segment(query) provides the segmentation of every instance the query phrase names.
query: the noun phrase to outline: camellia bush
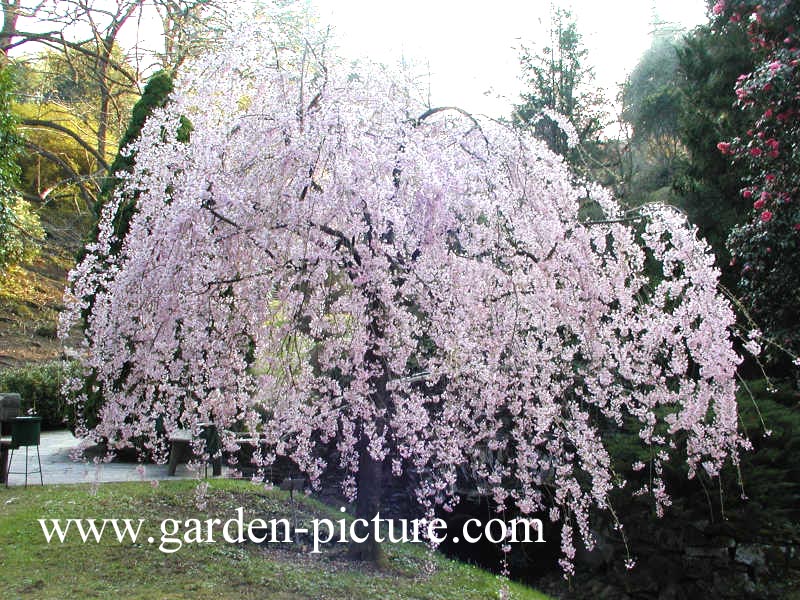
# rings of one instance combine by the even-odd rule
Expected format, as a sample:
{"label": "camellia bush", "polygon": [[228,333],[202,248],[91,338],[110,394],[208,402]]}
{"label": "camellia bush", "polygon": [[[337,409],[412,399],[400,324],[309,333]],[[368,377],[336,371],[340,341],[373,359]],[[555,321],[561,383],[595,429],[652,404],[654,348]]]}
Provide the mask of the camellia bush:
{"label": "camellia bush", "polygon": [[[255,459],[265,466],[278,456],[291,457],[315,485],[333,457],[348,475],[343,484],[360,517],[371,518],[379,511],[384,469],[398,477],[408,468],[415,473],[417,499],[429,510],[454,506],[460,469],[468,468],[498,508],[513,506],[526,515],[543,509],[562,524],[563,567],[570,572],[578,539],[591,549],[590,512],[609,509],[609,492],[625,483],[614,477],[602,433],[632,426],[654,457],[651,493],[660,512],[670,499],[659,474],[671,448],[683,449],[691,478],[700,468],[713,475],[746,444],[737,431],[735,370],[739,361],[729,334],[735,314],[717,290],[718,273],[707,245],[674,209],[653,206],[631,221],[604,189],[573,186],[566,164],[543,143],[503,124],[455,109],[426,107],[404,77],[372,65],[349,69],[302,59],[316,53],[276,49],[266,32],[239,33],[223,52],[208,56],[183,73],[166,108],[155,109],[134,145],[136,165],[102,215],[99,238],[71,275],[61,333],[85,318],[84,363],[92,389],[104,397],[98,425],[82,433],[120,447],[145,438],[147,450],[164,460],[167,448],[156,423],[199,431],[203,422],[216,423],[227,451],[236,449],[235,429],[259,434],[264,442]],[[113,230],[116,208],[136,196],[136,208],[117,255]],[[581,223],[578,208],[587,201],[603,207],[604,219]],[[379,548],[372,540],[356,549],[361,558],[376,558]],[[183,116],[193,123],[190,139],[178,135]]]}
{"label": "camellia bush", "polygon": [[746,27],[756,65],[753,71],[739,75],[735,90],[735,106],[749,118],[749,129],[732,140],[719,142],[718,148],[723,154],[730,155],[744,175],[743,198],[753,201],[752,219],[732,231],[729,241],[732,256],[740,274],[740,286],[745,306],[771,343],[767,345],[767,358],[776,366],[800,355],[800,288],[797,284],[800,279],[800,67],[800,2],[793,0],[758,2],[743,0],[727,0],[714,3],[715,28],[724,34],[728,27]]}

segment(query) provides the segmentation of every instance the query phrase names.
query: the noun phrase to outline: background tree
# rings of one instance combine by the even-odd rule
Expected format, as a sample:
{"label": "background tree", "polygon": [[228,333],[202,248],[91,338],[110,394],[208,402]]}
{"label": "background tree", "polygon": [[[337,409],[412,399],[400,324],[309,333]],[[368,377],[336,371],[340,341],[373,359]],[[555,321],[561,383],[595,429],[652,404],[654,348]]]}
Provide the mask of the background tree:
{"label": "background tree", "polygon": [[162,69],[174,73],[187,59],[198,56],[214,47],[231,24],[230,15],[227,10],[228,4],[219,0],[155,0],[153,5],[158,14],[162,24],[164,41],[163,52],[159,54],[159,61]]}
{"label": "background tree", "polygon": [[29,203],[24,200],[18,190],[20,170],[16,160],[21,150],[21,141],[16,130],[16,119],[11,110],[11,103],[13,80],[7,68],[0,68],[0,272],[5,278],[5,272],[12,266],[33,257],[38,250],[39,244],[44,234],[37,215],[32,211]]}
{"label": "background tree", "polygon": [[[93,172],[74,171],[68,181],[62,174],[73,166],[51,148],[30,142],[29,150],[52,164],[51,169],[59,173],[58,182],[78,189],[85,200],[96,201],[120,137],[124,131],[133,105],[141,93],[140,84],[156,64],[170,71],[178,68],[183,61],[213,44],[228,17],[223,3],[216,0],[157,0],[153,4],[140,0],[48,0],[28,3],[19,0],[3,3],[5,26],[0,40],[4,55],[19,47],[46,48],[45,52],[25,65],[24,92],[34,103],[57,104],[72,114],[72,118],[64,120],[25,117],[25,127],[49,131],[37,134],[47,139],[59,140],[66,134],[93,154],[97,162]],[[121,48],[119,42],[122,30],[134,30],[142,20],[153,17],[162,24],[163,49]]]}
{"label": "background tree", "polygon": [[656,31],[651,47],[643,55],[623,86],[622,95],[622,118],[632,126],[632,134],[629,139],[633,163],[632,174],[627,183],[628,202],[635,205],[652,200],[671,200],[674,179],[680,161],[685,158],[685,150],[680,138],[679,120],[683,109],[679,88],[679,61],[676,47],[679,42],[670,31]]}
{"label": "background tree", "polygon": [[[587,63],[588,51],[583,44],[577,25],[570,12],[557,7],[551,13],[547,44],[540,47],[522,47],[520,57],[523,79],[529,88],[521,96],[522,103],[515,107],[512,119],[515,124],[533,130],[537,136],[544,140],[552,151],[565,157],[573,167],[585,174],[597,167],[596,161],[600,144],[599,140],[604,124],[605,99],[601,90],[595,87],[593,70]],[[574,140],[568,140],[568,128],[558,121],[561,114],[575,131]]]}
{"label": "background tree", "polygon": [[[117,0],[106,2],[76,0],[46,1],[28,5],[21,0],[3,5],[7,23],[14,23],[5,32],[3,51],[6,55],[15,48],[32,45],[49,50],[27,68],[39,71],[39,76],[24,78],[39,83],[39,89],[26,90],[35,101],[60,104],[72,112],[75,119],[61,122],[42,118],[28,118],[27,127],[57,132],[56,139],[63,135],[69,136],[84,148],[91,150],[103,169],[93,172],[91,176],[103,176],[110,160],[109,145],[115,146],[114,130],[118,130],[126,124],[132,98],[138,96],[140,75],[117,46],[120,31],[139,14],[144,0]],[[78,185],[86,202],[94,203],[99,188],[86,173],[73,171],[69,178],[61,176],[60,181]],[[28,149],[53,165],[58,171],[65,172],[70,168],[70,164],[50,148],[30,143]],[[76,122],[82,125],[78,128],[72,127]]]}
{"label": "background tree", "polygon": [[[17,111],[20,116],[20,123],[26,132],[26,148],[28,152],[22,161],[27,196],[41,204],[71,198],[76,206],[85,204],[90,210],[94,208],[100,186],[111,161],[108,151],[105,156],[99,153],[96,142],[100,126],[95,114],[101,94],[100,87],[93,78],[93,61],[80,53],[68,49],[64,54],[50,51],[26,61],[13,65],[19,85]],[[125,127],[132,103],[139,96],[127,85],[117,85],[109,82],[113,111],[108,116],[106,126],[109,139],[116,143]]]}
{"label": "background tree", "polygon": [[[110,77],[103,81],[99,79],[95,59],[70,49],[60,52],[49,50],[22,61],[23,77],[19,92],[31,101],[59,104],[85,122],[98,122],[97,111],[105,86],[109,97],[107,125],[109,139],[118,140],[125,128],[133,103],[138,99],[139,89],[130,82],[141,76],[119,47],[115,46],[111,54],[115,61],[126,73],[125,79]],[[88,139],[100,137],[95,127]],[[102,155],[94,143],[98,155]]]}
{"label": "background tree", "polygon": [[[27,103],[15,106],[15,111],[19,116],[21,129],[25,134],[24,147],[26,151],[19,159],[22,170],[23,194],[41,210],[50,207],[84,213],[91,211],[96,201],[98,172],[107,167],[107,162],[99,159],[96,154],[67,132],[82,132],[89,136],[94,122],[86,122],[78,118],[65,107],[54,103]],[[53,126],[39,127],[34,124],[45,121]],[[55,126],[62,126],[64,133]]]}
{"label": "background tree", "polygon": [[729,231],[747,217],[750,203],[741,196],[740,174],[716,148],[716,143],[746,128],[741,114],[733,106],[731,92],[738,76],[752,68],[753,62],[744,30],[738,24],[723,32],[706,26],[697,27],[678,47],[681,77],[677,80],[682,110],[679,120],[681,142],[688,152],[688,160],[675,177],[679,203],[712,246],[724,271],[726,285],[733,288],[736,278],[728,268],[730,256],[725,244]]}

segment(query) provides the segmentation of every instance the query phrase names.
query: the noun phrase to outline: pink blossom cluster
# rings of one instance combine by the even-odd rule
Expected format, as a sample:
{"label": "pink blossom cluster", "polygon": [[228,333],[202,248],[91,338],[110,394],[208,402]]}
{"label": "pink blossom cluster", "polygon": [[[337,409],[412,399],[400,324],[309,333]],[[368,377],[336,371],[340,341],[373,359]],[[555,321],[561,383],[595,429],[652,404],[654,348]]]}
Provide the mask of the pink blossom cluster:
{"label": "pink blossom cluster", "polygon": [[[360,458],[388,462],[396,476],[410,468],[420,481],[417,495],[424,507],[453,507],[460,475],[466,468],[500,507],[513,504],[525,514],[546,509],[563,523],[564,569],[570,570],[578,538],[591,548],[590,511],[607,508],[615,480],[603,434],[634,423],[643,445],[652,447],[658,472],[676,435],[685,436],[690,476],[700,467],[714,476],[744,443],[737,430],[734,372],[739,361],[729,337],[735,314],[717,290],[719,273],[707,246],[676,210],[660,206],[643,211],[639,230],[603,188],[574,185],[566,164],[540,141],[492,120],[476,118],[457,109],[430,109],[402,76],[367,64],[355,72],[334,63],[314,64],[253,31],[183,73],[169,106],[153,114],[135,145],[137,165],[103,215],[100,238],[72,274],[62,332],[85,316],[84,360],[105,400],[99,424],[86,434],[130,444],[137,438],[163,459],[166,449],[155,428],[159,416],[168,431],[216,422],[228,451],[237,447],[231,430],[244,429],[266,441],[257,458],[264,465],[278,455],[290,456],[316,483],[332,457],[352,476],[344,483],[350,496],[358,495]],[[137,209],[119,255],[112,255],[112,219],[121,200],[136,195]],[[578,210],[584,202],[597,202],[607,214],[603,222],[581,223]],[[191,139],[184,144],[175,137],[181,114],[192,121]],[[652,490],[659,508],[670,502],[658,477]]]}

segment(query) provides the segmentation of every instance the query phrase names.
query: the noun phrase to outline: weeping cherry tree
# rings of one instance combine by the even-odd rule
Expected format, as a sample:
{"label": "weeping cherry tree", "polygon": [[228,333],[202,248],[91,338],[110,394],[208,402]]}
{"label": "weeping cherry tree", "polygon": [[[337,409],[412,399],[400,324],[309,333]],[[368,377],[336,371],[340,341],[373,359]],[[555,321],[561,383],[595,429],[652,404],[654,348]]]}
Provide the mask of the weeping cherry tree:
{"label": "weeping cherry tree", "polygon": [[[136,443],[164,461],[167,449],[156,422],[169,431],[216,423],[226,452],[238,447],[233,431],[257,432],[263,442],[254,459],[262,468],[281,456],[291,458],[315,485],[328,466],[345,471],[344,491],[355,503],[357,516],[369,519],[379,512],[384,474],[415,473],[417,499],[428,512],[456,505],[459,475],[467,469],[498,508],[512,507],[524,514],[545,510],[561,525],[562,567],[571,572],[576,541],[591,547],[590,512],[609,509],[609,494],[617,485],[602,432],[633,425],[654,457],[651,493],[659,512],[670,500],[659,474],[679,438],[691,478],[699,468],[714,476],[746,443],[738,433],[734,375],[739,360],[729,338],[735,314],[717,291],[718,273],[707,245],[674,209],[649,206],[632,220],[605,190],[589,185],[576,187],[564,161],[540,141],[506,125],[453,108],[424,106],[405,77],[376,66],[347,67],[315,60],[315,51],[283,49],[265,33],[251,31],[192,65],[179,78],[170,104],[155,111],[132,148],[137,159],[102,216],[99,239],[72,273],[61,330],[83,323],[84,364],[93,389],[104,397],[98,426],[81,431],[89,439],[112,439],[116,448]],[[137,208],[118,253],[112,225],[117,207],[135,196]],[[603,208],[602,220],[582,222],[578,209],[588,201]],[[377,559],[380,549],[373,539],[354,549],[360,558]],[[190,140],[178,135],[183,116],[193,124]]]}

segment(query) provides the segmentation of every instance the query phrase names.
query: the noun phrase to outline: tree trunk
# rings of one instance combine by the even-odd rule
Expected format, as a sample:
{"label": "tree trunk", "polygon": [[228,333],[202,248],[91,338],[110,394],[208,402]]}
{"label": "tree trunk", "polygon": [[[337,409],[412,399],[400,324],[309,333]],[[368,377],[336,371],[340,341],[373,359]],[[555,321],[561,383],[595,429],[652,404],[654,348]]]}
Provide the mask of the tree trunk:
{"label": "tree trunk", "polygon": [[7,53],[10,45],[17,30],[17,24],[19,13],[19,0],[2,1],[3,19],[2,30],[0,30],[0,67],[5,67],[8,61]]}
{"label": "tree trunk", "polygon": [[349,555],[352,559],[371,562],[382,568],[387,566],[386,558],[381,546],[375,538],[374,526],[372,520],[380,511],[383,488],[383,464],[372,457],[368,451],[366,439],[362,438],[359,451],[358,492],[356,507],[356,518],[365,520],[367,524],[354,527],[354,533],[360,538],[368,536],[365,542],[350,541]]}
{"label": "tree trunk", "polygon": [[[369,452],[369,437],[363,432],[363,427],[359,424],[358,431],[359,438],[358,443],[359,460],[357,482],[356,519],[366,521],[358,526],[354,525],[354,534],[360,538],[367,538],[362,542],[350,541],[349,556],[356,560],[368,561],[382,568],[389,566],[380,544],[376,538],[375,526],[372,520],[380,511],[383,489],[383,462],[374,459]],[[376,347],[370,347],[364,357],[368,364],[379,366],[381,373],[372,380],[374,391],[370,398],[378,411],[385,411],[390,401],[390,395],[387,390],[387,383],[390,379],[388,365]],[[370,289],[364,289],[365,296],[368,300],[372,319],[369,329],[376,340],[383,339],[386,322],[386,312],[375,291]],[[376,435],[383,436],[386,424],[381,416],[373,424]],[[368,212],[365,219],[371,223]]]}
{"label": "tree trunk", "polygon": [[[108,128],[111,94],[108,71],[114,40],[113,38],[109,40],[106,40],[104,46],[100,48],[98,59],[99,64],[98,75],[98,81],[100,89],[100,97],[97,116],[98,121],[97,134],[97,154],[106,159]],[[105,174],[108,176],[112,174]]]}

